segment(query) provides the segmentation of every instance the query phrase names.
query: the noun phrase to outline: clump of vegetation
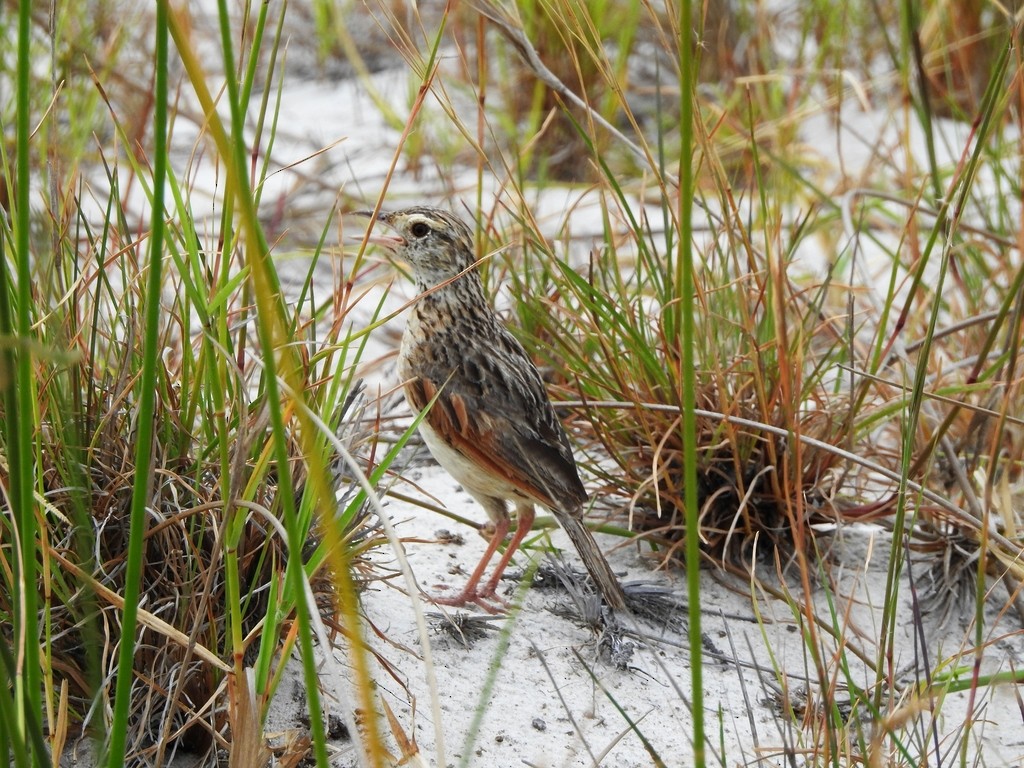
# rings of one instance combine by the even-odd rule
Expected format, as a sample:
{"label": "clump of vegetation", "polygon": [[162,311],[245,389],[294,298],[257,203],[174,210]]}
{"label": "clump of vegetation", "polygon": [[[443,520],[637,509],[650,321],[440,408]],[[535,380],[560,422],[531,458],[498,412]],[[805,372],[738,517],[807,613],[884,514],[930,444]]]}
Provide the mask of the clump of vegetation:
{"label": "clump of vegetation", "polygon": [[[204,192],[168,170],[170,132],[167,41],[171,33],[202,103],[205,87],[183,19],[165,6],[144,20],[157,41],[137,82],[116,68],[114,58],[134,29],[108,18],[109,67],[90,80],[92,28],[46,26],[69,16],[34,17],[27,6],[9,17],[25,26],[3,31],[19,58],[4,75],[18,85],[18,102],[4,103],[4,125],[19,124],[5,153],[4,204],[0,282],[0,332],[7,341],[0,364],[0,418],[3,422],[0,613],[5,627],[5,664],[0,672],[4,755],[18,765],[47,765],[84,737],[98,760],[160,766],[182,751],[213,761],[214,753],[251,756],[255,766],[268,757],[261,725],[294,647],[301,648],[311,685],[309,704],[319,754],[324,752],[312,644],[358,625],[355,607],[361,556],[383,539],[363,510],[388,461],[365,447],[370,431],[353,420],[354,372],[365,340],[353,335],[349,314],[359,300],[343,290],[318,297],[311,284],[322,242],[287,307],[257,219],[247,162],[225,150],[228,131],[241,135],[241,126],[200,119],[198,143],[233,190],[212,218],[204,219]],[[30,62],[46,46],[64,77],[52,103],[27,97],[52,85]],[[252,71],[231,98],[244,110],[253,91]],[[142,123],[136,121],[146,78],[156,78]],[[300,758],[314,748],[308,742],[288,747]],[[85,4],[70,3],[67,12],[89,16]],[[172,116],[179,131],[187,119],[183,111]],[[257,36],[248,55],[269,44]],[[14,713],[32,714],[17,728]]]}

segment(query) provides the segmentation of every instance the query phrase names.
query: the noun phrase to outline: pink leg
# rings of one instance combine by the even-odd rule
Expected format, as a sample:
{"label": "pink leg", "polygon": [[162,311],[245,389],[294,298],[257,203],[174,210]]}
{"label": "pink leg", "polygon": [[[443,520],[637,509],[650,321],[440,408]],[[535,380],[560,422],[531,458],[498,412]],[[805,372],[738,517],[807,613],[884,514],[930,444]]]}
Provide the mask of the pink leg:
{"label": "pink leg", "polygon": [[535,510],[533,504],[517,504],[517,527],[513,536],[490,578],[478,595],[484,598],[493,598],[501,577],[511,558],[520,545],[522,541],[532,528],[535,516]]}
{"label": "pink leg", "polygon": [[[504,516],[495,523],[495,529],[484,554],[463,589],[458,595],[451,597],[430,597],[434,603],[456,607],[462,607],[469,603],[474,603],[490,613],[496,612],[495,608],[487,603],[487,599],[493,597],[494,588],[489,580],[484,592],[479,592],[477,588],[479,583],[500,543],[503,541],[509,530],[509,518]],[[503,556],[498,567],[507,562],[507,557]],[[521,539],[518,528],[516,534],[520,539],[512,538],[514,543]],[[486,592],[489,586],[490,592]]]}

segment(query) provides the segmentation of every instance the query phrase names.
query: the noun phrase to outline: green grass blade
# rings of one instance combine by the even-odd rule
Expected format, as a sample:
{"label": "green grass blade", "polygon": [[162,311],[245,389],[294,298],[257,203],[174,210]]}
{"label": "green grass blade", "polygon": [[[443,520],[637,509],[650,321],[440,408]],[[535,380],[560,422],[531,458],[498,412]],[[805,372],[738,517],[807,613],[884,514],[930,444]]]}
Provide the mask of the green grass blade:
{"label": "green grass blade", "polygon": [[700,570],[701,558],[699,530],[700,526],[697,487],[697,423],[695,411],[697,406],[695,304],[692,221],[695,185],[694,170],[694,48],[690,33],[693,16],[690,0],[681,0],[679,7],[679,59],[682,96],[680,100],[679,235],[675,279],[679,292],[679,300],[675,306],[675,327],[681,329],[680,347],[677,351],[682,362],[682,405],[681,438],[684,448],[685,517],[688,534],[685,543],[688,604],[688,632],[690,647],[695,651],[691,667],[691,695],[693,726],[693,766],[701,768],[706,764],[703,679],[701,655],[697,649],[702,648]]}
{"label": "green grass blade", "polygon": [[[33,307],[31,270],[29,189],[32,178],[30,167],[30,110],[31,46],[30,25],[32,2],[21,0],[18,9],[17,63],[16,175],[14,237],[14,254],[16,281],[12,284],[6,258],[0,269],[0,338],[3,349],[0,365],[6,382],[3,394],[4,401],[6,450],[10,476],[9,500],[18,545],[14,553],[13,593],[21,596],[14,613],[13,641],[18,649],[19,664],[13,677],[15,707],[12,740],[26,749],[32,743],[31,724],[42,710],[38,608],[39,599],[37,583],[39,538],[33,489],[35,476],[33,448],[35,383],[33,377],[31,312]],[[47,756],[29,751],[28,755],[41,763]]]}
{"label": "green grass blade", "polygon": [[153,130],[154,138],[153,185],[149,269],[146,290],[144,342],[137,422],[137,440],[135,446],[135,465],[137,471],[132,496],[124,594],[125,604],[120,642],[119,667],[106,759],[110,768],[123,764],[132,686],[134,682],[135,635],[144,543],[146,508],[150,501],[151,479],[149,468],[152,460],[157,367],[160,362],[160,322],[163,252],[165,234],[164,203],[167,161],[168,29],[166,4],[157,5],[155,29],[155,81]]}

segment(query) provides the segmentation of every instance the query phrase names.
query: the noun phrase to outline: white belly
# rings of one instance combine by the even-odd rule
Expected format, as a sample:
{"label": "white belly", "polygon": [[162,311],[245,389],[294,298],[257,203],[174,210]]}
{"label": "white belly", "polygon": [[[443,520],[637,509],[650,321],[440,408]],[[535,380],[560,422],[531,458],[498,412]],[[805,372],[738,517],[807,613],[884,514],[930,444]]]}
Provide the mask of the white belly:
{"label": "white belly", "polygon": [[468,491],[475,496],[486,496],[512,500],[526,498],[512,484],[479,469],[463,455],[443,441],[426,421],[422,421],[418,427],[424,442],[437,462],[458,482]]}

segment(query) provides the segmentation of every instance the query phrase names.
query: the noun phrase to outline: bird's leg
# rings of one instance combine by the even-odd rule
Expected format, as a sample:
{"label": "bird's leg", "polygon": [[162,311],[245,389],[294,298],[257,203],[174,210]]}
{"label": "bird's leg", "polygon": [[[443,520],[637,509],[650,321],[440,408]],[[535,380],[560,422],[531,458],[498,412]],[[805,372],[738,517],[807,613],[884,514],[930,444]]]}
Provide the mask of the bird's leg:
{"label": "bird's leg", "polygon": [[[484,574],[490,561],[507,534],[510,526],[508,515],[504,514],[494,521],[494,532],[483,555],[466,584],[459,594],[452,597],[441,597],[435,596],[431,598],[434,603],[456,607],[462,607],[469,603],[476,604],[488,612],[493,613],[498,612],[496,608],[488,603],[488,599],[499,601],[494,594],[494,588],[489,580],[483,592],[478,590],[478,585]],[[501,564],[507,561],[503,555]]]}
{"label": "bird's leg", "polygon": [[478,595],[484,598],[494,598],[499,581],[512,556],[519,547],[522,541],[532,528],[535,516],[535,511],[533,503],[521,502],[516,504],[517,516],[517,526],[512,538],[492,574]]}

